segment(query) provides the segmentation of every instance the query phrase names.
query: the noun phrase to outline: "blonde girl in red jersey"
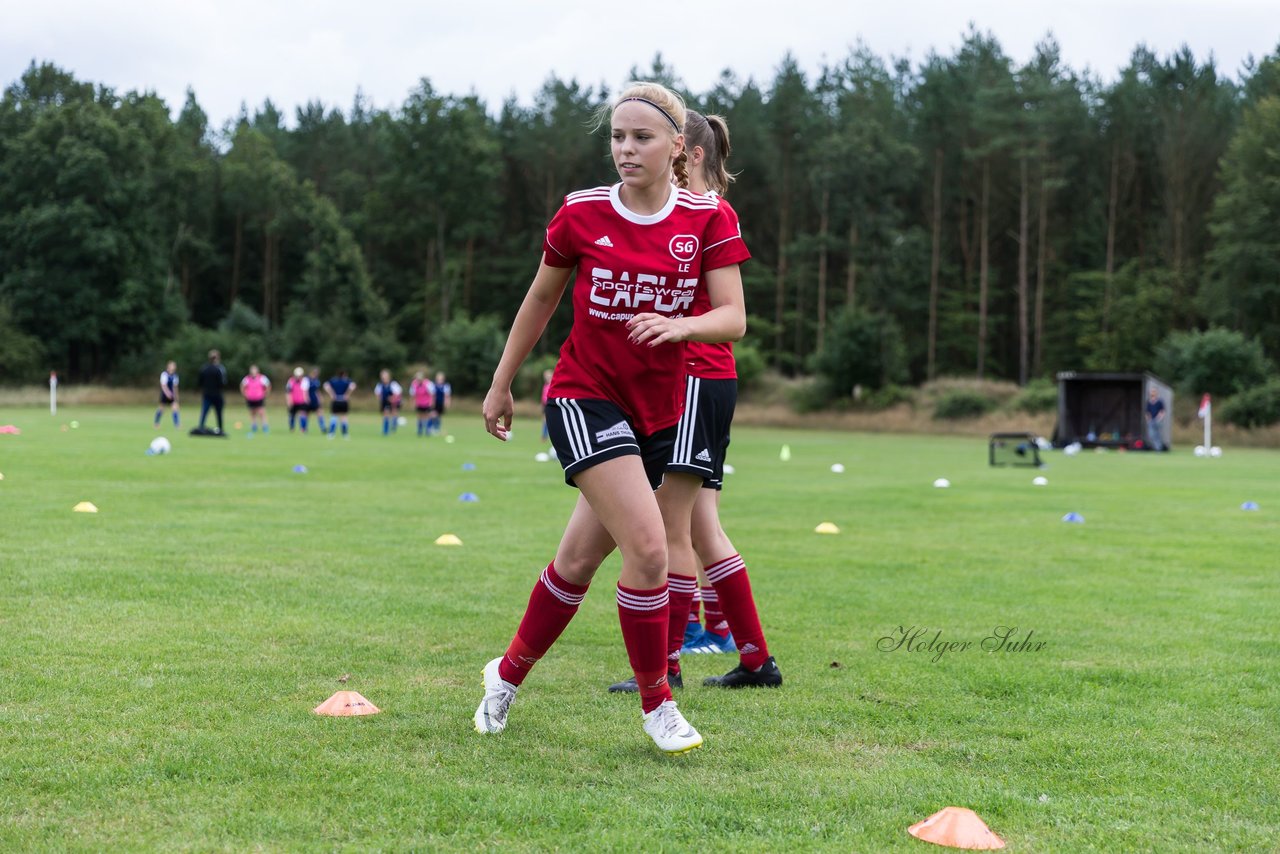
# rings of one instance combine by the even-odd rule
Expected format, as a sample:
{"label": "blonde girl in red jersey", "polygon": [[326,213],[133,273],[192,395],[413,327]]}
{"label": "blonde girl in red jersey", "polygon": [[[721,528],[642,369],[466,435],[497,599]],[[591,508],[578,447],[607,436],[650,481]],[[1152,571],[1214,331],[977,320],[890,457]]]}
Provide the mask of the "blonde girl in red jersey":
{"label": "blonde girl in red jersey", "polygon": [[[620,625],[641,698],[645,731],[665,753],[683,753],[701,746],[702,738],[677,709],[666,679],[666,641],[668,632],[667,537],[663,514],[653,493],[671,456],[682,403],[684,341],[736,341],[746,329],[739,263],[749,257],[736,229],[714,202],[672,185],[686,180],[683,142],[684,106],[679,97],[657,84],[634,84],[614,100],[610,117],[612,155],[620,183],[570,194],[548,228],[542,263],[518,312],[482,410],[487,431],[503,440],[508,435],[514,409],[510,383],[541,335],[573,276],[574,325],[561,351],[548,399],[548,427],[567,482],[579,489],[579,497],[554,559],[536,583],[524,616],[507,652],[484,667],[485,694],[473,721],[483,734],[503,731],[518,686],[571,620],[603,558],[617,546],[623,558],[617,593]],[[695,295],[705,288],[712,309],[695,317],[690,312]],[[682,488],[688,517],[701,483],[690,477],[691,487]]]}

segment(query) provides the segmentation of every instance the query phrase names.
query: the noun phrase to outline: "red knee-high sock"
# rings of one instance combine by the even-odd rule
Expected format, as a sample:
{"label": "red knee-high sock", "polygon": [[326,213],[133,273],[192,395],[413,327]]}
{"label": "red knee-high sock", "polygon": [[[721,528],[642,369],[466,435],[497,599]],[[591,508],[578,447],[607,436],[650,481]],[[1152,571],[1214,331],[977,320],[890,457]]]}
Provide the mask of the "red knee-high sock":
{"label": "red knee-high sock", "polygon": [[697,580],[695,576],[668,574],[669,600],[669,630],[667,642],[667,659],[669,673],[680,673],[679,659],[689,612],[697,589]]}
{"label": "red knee-high sock", "polygon": [[499,672],[502,679],[519,686],[534,665],[555,642],[576,613],[589,586],[572,584],[564,580],[556,573],[553,561],[544,571],[534,586],[526,610],[516,634],[499,665]]}
{"label": "red knee-high sock", "polygon": [[666,651],[669,617],[669,598],[667,584],[652,590],[638,590],[624,587],[620,583],[617,587],[617,600],[621,630],[631,666],[635,674],[641,698],[643,712],[648,713],[673,696],[667,681],[667,664]]}
{"label": "red knee-high sock", "polygon": [[699,589],[695,589],[688,616],[688,622],[698,624],[700,624],[701,617],[700,613],[701,609],[701,594]]}
{"label": "red knee-high sock", "polygon": [[706,567],[705,574],[714,585],[722,609],[739,651],[743,667],[753,670],[762,666],[769,656],[763,632],[754,600],[745,564],[740,555],[735,555]]}
{"label": "red knee-high sock", "polygon": [[700,588],[704,609],[704,625],[707,631],[723,636],[729,634],[731,630],[722,609],[719,599],[718,591],[715,586],[705,586]]}

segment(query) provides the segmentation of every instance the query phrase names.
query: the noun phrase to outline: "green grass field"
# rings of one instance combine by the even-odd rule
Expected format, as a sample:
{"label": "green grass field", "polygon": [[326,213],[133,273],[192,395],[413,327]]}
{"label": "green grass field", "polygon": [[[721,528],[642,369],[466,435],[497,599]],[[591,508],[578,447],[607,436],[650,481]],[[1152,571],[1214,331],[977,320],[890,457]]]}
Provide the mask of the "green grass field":
{"label": "green grass field", "polygon": [[[705,749],[680,758],[660,756],[641,731],[638,701],[603,691],[628,673],[613,598],[616,556],[603,569],[576,620],[523,687],[502,736],[479,736],[471,728],[483,664],[505,648],[575,499],[553,463],[537,463],[537,425],[520,420],[509,446],[484,435],[474,414],[446,418],[456,442],[416,439],[412,426],[385,440],[363,415],[348,442],[284,433],[280,413],[270,437],[199,440],[169,429],[173,453],[147,457],[151,409],[0,410],[23,434],[0,437],[0,847],[23,849],[216,849],[823,851],[940,850],[907,836],[906,827],[949,804],[974,808],[1014,851],[1275,850],[1280,834],[1280,679],[1280,453],[1229,448],[1221,459],[1112,453],[1046,454],[1048,487],[1032,487],[1033,470],[987,467],[985,440],[739,428],[721,515],[749,566],[769,640],[787,681],[779,691],[725,692],[700,687],[702,677],[732,667],[730,656],[689,656],[680,707],[706,738]],[[384,711],[365,718],[321,718],[310,711],[338,688],[357,689]],[[948,651],[889,649],[901,629],[973,646]],[[986,653],[980,643],[1002,625],[1044,647]],[[432,544],[444,532],[461,537],[462,548]],[[824,520],[842,528],[836,537],[812,532]],[[1084,514],[1085,525],[1063,524],[1068,511]],[[72,513],[86,499],[99,514]]]}

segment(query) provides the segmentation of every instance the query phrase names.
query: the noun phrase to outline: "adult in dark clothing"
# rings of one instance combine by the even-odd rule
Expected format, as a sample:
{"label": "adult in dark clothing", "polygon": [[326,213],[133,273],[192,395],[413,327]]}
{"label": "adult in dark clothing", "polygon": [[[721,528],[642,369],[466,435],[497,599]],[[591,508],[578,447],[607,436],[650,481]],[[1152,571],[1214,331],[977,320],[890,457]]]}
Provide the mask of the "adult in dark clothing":
{"label": "adult in dark clothing", "polygon": [[1166,407],[1164,402],[1159,396],[1157,388],[1151,388],[1149,392],[1149,399],[1145,406],[1149,446],[1152,450],[1159,451],[1167,450],[1164,440],[1163,431],[1163,422],[1166,416]]}
{"label": "adult in dark clothing", "polygon": [[223,433],[223,413],[224,405],[223,390],[227,381],[226,368],[221,364],[219,350],[210,350],[207,362],[198,375],[198,381],[202,391],[202,403],[199,428],[203,430],[209,409],[213,409],[216,415],[218,434]]}

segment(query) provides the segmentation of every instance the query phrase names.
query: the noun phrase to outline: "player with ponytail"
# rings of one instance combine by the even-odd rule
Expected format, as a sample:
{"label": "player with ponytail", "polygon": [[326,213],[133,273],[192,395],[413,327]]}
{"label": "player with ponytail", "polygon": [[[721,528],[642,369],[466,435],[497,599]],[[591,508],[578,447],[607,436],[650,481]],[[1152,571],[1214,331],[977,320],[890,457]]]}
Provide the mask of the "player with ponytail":
{"label": "player with ponytail", "polygon": [[[726,675],[706,678],[703,684],[721,687],[775,687],[782,684],[781,674],[767,647],[744,562],[723,529],[718,512],[724,465],[737,397],[737,373],[731,342],[690,342],[686,346],[685,408],[678,426],[676,443],[658,499],[664,510],[668,537],[670,605],[668,635],[668,682],[682,684],[680,657],[695,591],[701,586],[709,615],[716,601],[719,614],[694,650],[719,651],[736,643],[741,663]],[[728,128],[722,117],[689,111],[684,125],[690,190],[713,200],[738,231],[738,216],[721,195],[735,178],[725,167],[731,149]],[[691,481],[697,484],[697,495],[692,508],[672,487]],[[630,679],[610,685],[610,692],[636,691],[636,681]],[[704,299],[694,299],[694,315],[711,309]]]}

